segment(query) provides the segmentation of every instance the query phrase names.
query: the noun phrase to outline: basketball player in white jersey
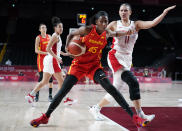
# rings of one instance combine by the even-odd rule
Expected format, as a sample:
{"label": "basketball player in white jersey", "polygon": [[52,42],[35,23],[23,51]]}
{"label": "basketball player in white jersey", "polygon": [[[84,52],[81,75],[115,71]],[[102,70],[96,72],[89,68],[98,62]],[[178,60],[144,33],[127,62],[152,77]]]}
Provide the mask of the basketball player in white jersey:
{"label": "basketball player in white jersey", "polygon": [[60,63],[62,63],[62,59],[60,56],[60,54],[66,56],[70,55],[67,53],[62,52],[61,49],[62,45],[62,41],[60,35],[62,34],[63,30],[63,25],[58,17],[53,17],[52,20],[52,22],[54,29],[55,32],[53,34],[50,41],[47,46],[47,49],[48,55],[45,56],[43,63],[43,78],[35,87],[33,91],[26,96],[25,95],[26,100],[30,103],[33,103],[35,98],[36,93],[45,85],[48,83],[52,75],[55,77],[58,82],[58,87],[61,88],[62,86],[63,81],[63,77],[61,71]]}
{"label": "basketball player in white jersey", "polygon": [[[157,17],[152,21],[142,21],[140,20],[136,21],[132,21],[130,20],[130,16],[132,12],[130,4],[126,3],[122,4],[121,4],[119,11],[119,14],[121,18],[121,20],[111,22],[108,26],[107,28],[112,30],[113,31],[122,31],[135,30],[135,31],[132,35],[128,35],[119,37],[114,37],[113,39],[113,43],[112,48],[108,55],[108,64],[111,69],[113,73],[113,85],[117,88],[122,88],[123,84],[125,83],[128,85],[129,89],[130,98],[132,101],[134,105],[136,111],[138,115],[139,116],[145,119],[150,122],[154,119],[155,115],[145,115],[141,107],[141,102],[139,84],[136,78],[132,73],[130,70],[132,63],[132,55],[134,46],[137,39],[139,30],[144,29],[148,29],[153,27],[160,23],[170,10],[174,9],[177,6],[172,6],[165,9],[162,14]],[[101,108],[106,105],[113,101],[112,95],[106,94],[102,100],[96,105],[92,106],[89,110],[96,120],[104,120],[104,119],[100,113]]]}

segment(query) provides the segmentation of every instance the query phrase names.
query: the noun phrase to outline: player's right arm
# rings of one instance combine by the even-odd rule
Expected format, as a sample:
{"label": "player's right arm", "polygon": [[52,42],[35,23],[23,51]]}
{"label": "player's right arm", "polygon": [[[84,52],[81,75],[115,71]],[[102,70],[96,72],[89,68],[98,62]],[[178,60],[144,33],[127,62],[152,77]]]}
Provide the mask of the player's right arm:
{"label": "player's right arm", "polygon": [[117,25],[117,21],[112,21],[107,27],[106,29],[107,33],[107,37],[118,37],[122,36],[129,35],[133,34],[135,31],[135,29],[126,31],[116,31]]}
{"label": "player's right arm", "polygon": [[39,49],[39,47],[40,39],[38,35],[35,40],[35,53],[40,54],[47,55],[47,52],[44,52]]}
{"label": "player's right arm", "polygon": [[67,53],[68,52],[67,48],[72,38],[77,35],[84,36],[90,33],[90,32],[92,28],[92,26],[83,26],[78,29],[70,33],[67,37],[65,49]]}

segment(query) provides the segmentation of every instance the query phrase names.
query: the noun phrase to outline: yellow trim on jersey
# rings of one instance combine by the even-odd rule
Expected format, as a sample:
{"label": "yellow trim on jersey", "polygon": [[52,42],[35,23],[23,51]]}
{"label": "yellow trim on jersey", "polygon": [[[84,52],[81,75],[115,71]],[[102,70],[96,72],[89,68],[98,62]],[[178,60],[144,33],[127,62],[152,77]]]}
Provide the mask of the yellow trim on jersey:
{"label": "yellow trim on jersey", "polygon": [[68,73],[70,76],[70,73],[73,65],[72,63],[69,69]]}
{"label": "yellow trim on jersey", "polygon": [[[38,65],[39,71],[42,71],[40,65],[41,65],[40,60],[40,54],[38,54]],[[41,44],[39,42],[39,51],[41,48]]]}
{"label": "yellow trim on jersey", "polygon": [[39,71],[42,71],[40,65],[41,65],[40,62],[40,54],[38,54],[38,65]]}
{"label": "yellow trim on jersey", "polygon": [[74,61],[71,65],[67,74],[70,74],[71,70],[73,65],[76,65],[74,64],[78,61]]}

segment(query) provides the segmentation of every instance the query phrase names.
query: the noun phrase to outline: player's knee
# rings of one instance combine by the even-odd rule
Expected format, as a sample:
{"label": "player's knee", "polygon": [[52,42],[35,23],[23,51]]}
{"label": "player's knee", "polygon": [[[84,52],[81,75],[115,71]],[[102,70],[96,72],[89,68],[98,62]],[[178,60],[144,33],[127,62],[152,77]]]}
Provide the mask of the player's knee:
{"label": "player's knee", "polygon": [[106,78],[106,76],[103,70],[100,69],[96,71],[94,75],[94,80],[99,83],[101,83],[104,78]]}
{"label": "player's knee", "polygon": [[42,80],[40,83],[41,86],[43,86],[49,83],[45,80]]}
{"label": "player's knee", "polygon": [[128,71],[124,71],[126,72],[123,72],[121,76],[122,80],[126,82],[127,83],[129,87],[130,97],[131,100],[136,100],[140,99],[140,93],[139,84],[136,78],[132,73],[133,72]]}

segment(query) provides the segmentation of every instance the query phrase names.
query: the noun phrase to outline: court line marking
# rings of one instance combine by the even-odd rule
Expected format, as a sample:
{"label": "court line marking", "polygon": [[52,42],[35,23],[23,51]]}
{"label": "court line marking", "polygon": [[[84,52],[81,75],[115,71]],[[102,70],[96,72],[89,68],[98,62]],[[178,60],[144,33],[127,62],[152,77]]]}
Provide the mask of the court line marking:
{"label": "court line marking", "polygon": [[124,131],[130,131],[128,129],[124,127],[112,120],[105,116],[106,115],[101,114],[102,116],[103,117],[113,123],[118,126]]}

